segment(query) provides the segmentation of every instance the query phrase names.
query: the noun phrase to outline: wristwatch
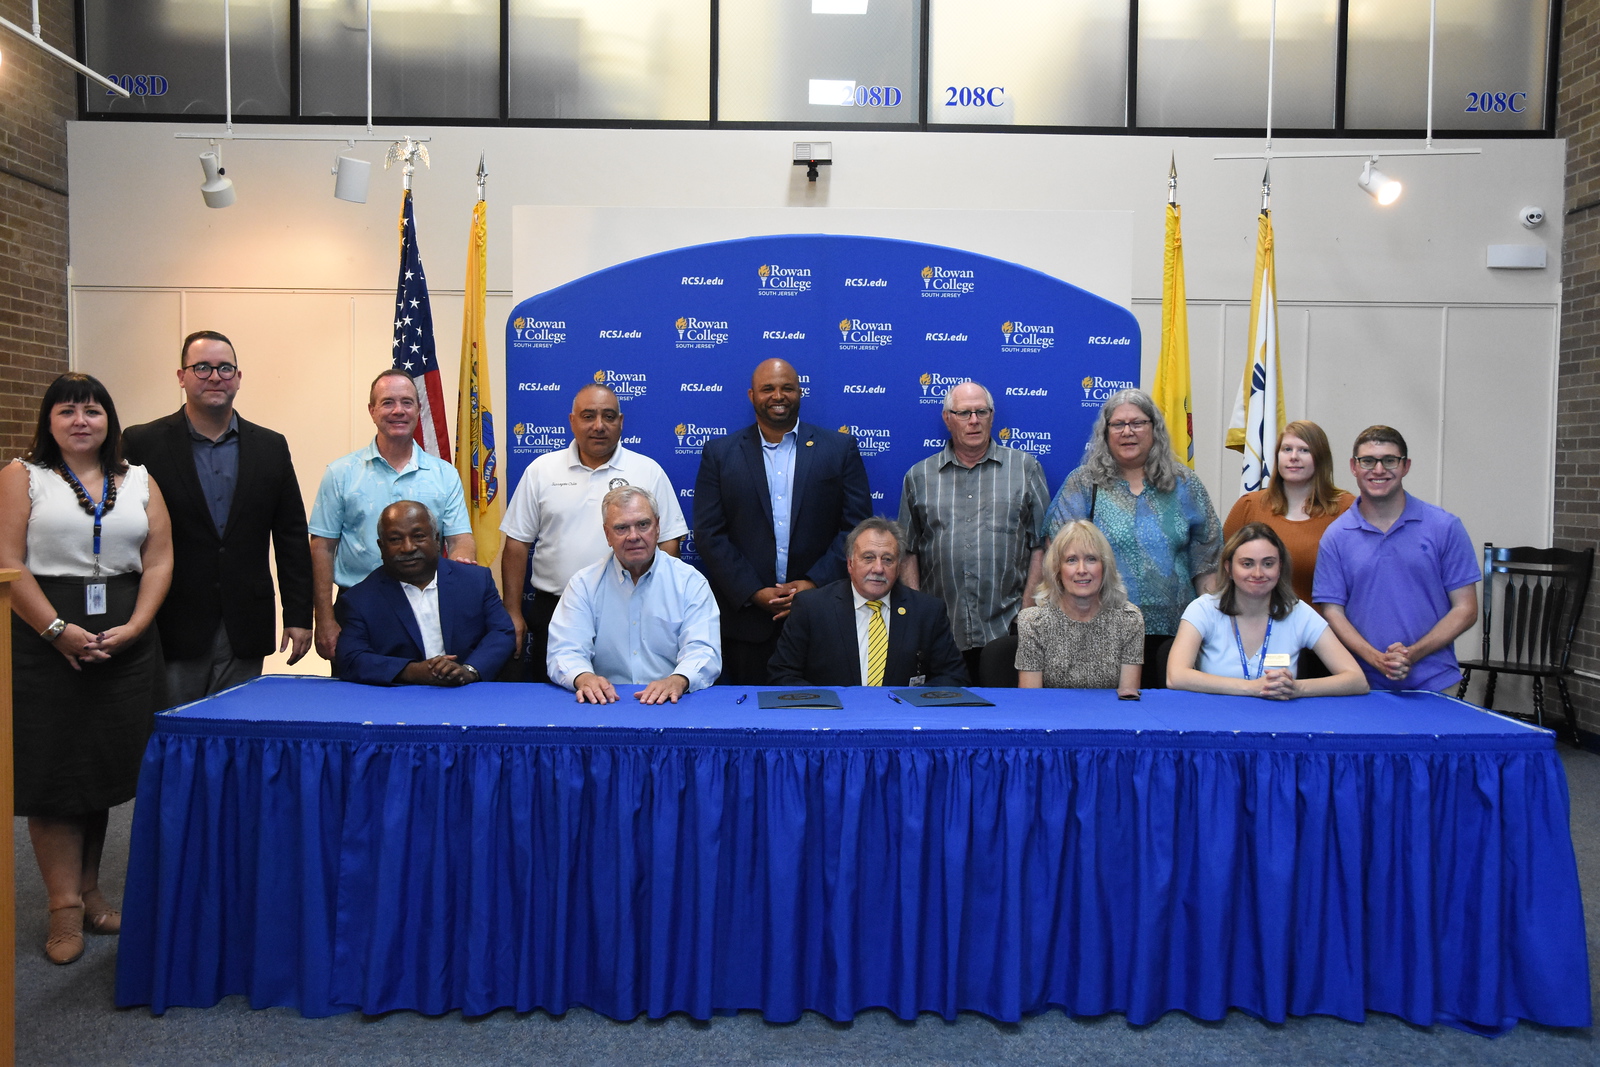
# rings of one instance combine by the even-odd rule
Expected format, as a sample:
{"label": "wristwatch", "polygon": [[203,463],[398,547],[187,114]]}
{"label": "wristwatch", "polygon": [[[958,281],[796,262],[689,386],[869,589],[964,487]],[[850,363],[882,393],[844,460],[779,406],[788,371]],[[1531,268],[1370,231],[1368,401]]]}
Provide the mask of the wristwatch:
{"label": "wristwatch", "polygon": [[58,617],[43,630],[39,632],[39,636],[48,642],[53,643],[64,631],[67,625],[64,619]]}
{"label": "wristwatch", "polygon": [[471,664],[462,664],[463,670],[470,672],[472,682],[481,681],[481,675],[477,668]]}

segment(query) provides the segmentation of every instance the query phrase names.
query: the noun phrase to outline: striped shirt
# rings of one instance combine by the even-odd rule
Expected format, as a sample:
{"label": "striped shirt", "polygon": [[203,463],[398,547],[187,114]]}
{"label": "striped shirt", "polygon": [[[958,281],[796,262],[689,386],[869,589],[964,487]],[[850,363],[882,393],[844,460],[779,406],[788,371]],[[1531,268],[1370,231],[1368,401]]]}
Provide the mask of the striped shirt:
{"label": "striped shirt", "polygon": [[1033,455],[991,442],[985,456],[971,469],[960,464],[951,446],[919,462],[905,475],[899,518],[907,538],[902,551],[917,556],[920,589],[944,600],[958,649],[978,648],[1005,634],[1020,607],[1032,552],[1045,545],[1044,520],[1051,499],[1042,466]]}

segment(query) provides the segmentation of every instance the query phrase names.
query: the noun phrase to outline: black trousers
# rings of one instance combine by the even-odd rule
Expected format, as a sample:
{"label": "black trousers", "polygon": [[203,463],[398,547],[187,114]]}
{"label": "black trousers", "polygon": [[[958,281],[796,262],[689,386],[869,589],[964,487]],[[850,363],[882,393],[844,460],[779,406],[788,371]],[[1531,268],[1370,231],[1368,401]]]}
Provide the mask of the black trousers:
{"label": "black trousers", "polygon": [[548,630],[554,612],[560,601],[560,595],[535,590],[533,598],[523,600],[523,615],[526,626],[526,635],[519,657],[509,660],[496,677],[496,681],[515,682],[549,682],[547,667]]}

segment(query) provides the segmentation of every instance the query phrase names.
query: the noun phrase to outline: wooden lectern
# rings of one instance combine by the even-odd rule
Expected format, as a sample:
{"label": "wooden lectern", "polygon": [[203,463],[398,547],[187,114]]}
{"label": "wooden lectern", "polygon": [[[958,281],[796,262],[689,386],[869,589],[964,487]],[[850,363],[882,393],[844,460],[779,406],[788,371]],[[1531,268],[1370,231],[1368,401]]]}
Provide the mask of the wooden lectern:
{"label": "wooden lectern", "polygon": [[15,873],[13,831],[13,745],[12,741],[11,584],[22,574],[17,569],[0,570],[0,1066],[9,1067],[15,1062]]}

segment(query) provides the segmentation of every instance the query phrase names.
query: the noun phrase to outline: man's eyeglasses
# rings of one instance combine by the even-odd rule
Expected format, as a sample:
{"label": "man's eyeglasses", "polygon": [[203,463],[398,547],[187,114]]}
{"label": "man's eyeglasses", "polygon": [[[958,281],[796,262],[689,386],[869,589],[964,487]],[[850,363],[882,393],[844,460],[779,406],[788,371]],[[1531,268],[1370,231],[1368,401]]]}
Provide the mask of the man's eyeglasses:
{"label": "man's eyeglasses", "polygon": [[952,409],[946,413],[960,421],[965,421],[972,418],[984,419],[990,417],[993,413],[993,409],[988,407],[972,409]]}
{"label": "man's eyeglasses", "polygon": [[202,380],[210,379],[214,371],[221,380],[231,380],[237,372],[237,366],[231,363],[223,363],[214,365],[206,362],[200,362],[184,368],[194,373],[196,377]]}
{"label": "man's eyeglasses", "polygon": [[1379,457],[1367,456],[1354,457],[1354,461],[1361,470],[1370,471],[1380,464],[1385,471],[1395,471],[1408,457],[1389,455]]}
{"label": "man's eyeglasses", "polygon": [[1152,420],[1145,418],[1140,419],[1109,422],[1108,429],[1114,433],[1122,433],[1128,431],[1141,432],[1152,424]]}

